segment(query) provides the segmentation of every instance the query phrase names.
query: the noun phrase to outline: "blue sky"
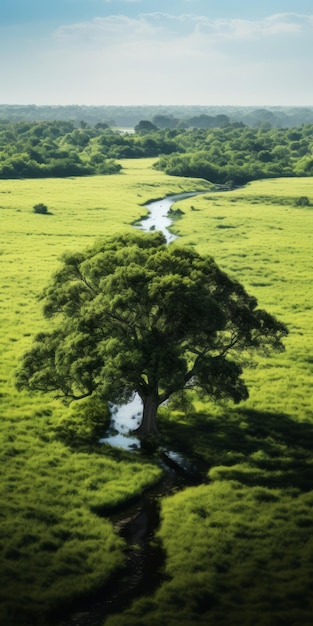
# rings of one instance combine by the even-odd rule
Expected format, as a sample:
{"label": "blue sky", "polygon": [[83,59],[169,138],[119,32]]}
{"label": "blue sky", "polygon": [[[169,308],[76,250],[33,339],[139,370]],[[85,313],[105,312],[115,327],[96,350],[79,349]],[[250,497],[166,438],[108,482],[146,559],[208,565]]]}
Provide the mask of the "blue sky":
{"label": "blue sky", "polygon": [[275,105],[313,106],[313,5],[312,0],[187,0],[2,0],[0,8],[0,103],[37,104],[134,105],[138,104]]}

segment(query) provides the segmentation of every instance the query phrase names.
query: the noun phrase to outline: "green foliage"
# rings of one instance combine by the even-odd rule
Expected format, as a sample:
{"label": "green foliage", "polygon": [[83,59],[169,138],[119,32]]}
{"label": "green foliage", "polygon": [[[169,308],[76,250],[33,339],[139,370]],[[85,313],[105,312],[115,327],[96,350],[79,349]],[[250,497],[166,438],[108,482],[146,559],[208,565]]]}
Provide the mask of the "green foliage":
{"label": "green foliage", "polygon": [[155,125],[151,122],[147,120],[141,120],[135,127],[135,132],[139,132],[137,133],[143,132],[143,133],[152,131],[157,130],[157,126]]}
{"label": "green foliage", "polygon": [[[224,402],[217,406],[200,400],[192,391],[180,402],[161,409],[160,428],[169,445],[174,445],[208,475],[208,484],[182,492],[163,502],[160,537],[167,556],[160,587],[152,597],[140,599],[122,615],[106,619],[106,626],[160,624],[191,626],[196,623],[230,625],[312,624],[312,498],[311,491],[313,476],[312,452],[313,442],[312,414],[312,324],[310,299],[313,214],[304,207],[295,210],[296,198],[306,195],[312,203],[312,179],[255,181],[244,188],[225,193],[205,194],[178,202],[184,213],[173,229],[183,243],[203,253],[211,250],[219,266],[253,290],[266,308],[284,319],[290,329],[286,352],[258,362],[258,368],[245,372],[251,395],[244,405],[232,409]],[[220,230],[217,225],[225,223],[233,228]]]}
{"label": "green foliage", "polygon": [[92,127],[85,123],[77,128],[70,122],[14,122],[0,121],[0,178],[31,178],[85,176],[95,174],[119,173],[121,166],[114,160],[124,158],[159,157],[156,167],[171,175],[201,177],[218,184],[239,185],[251,180],[281,176],[310,176],[313,170],[312,151],[312,125],[304,123],[301,127],[290,129],[263,127],[250,128],[242,123],[231,123],[227,115],[219,114],[215,118],[201,114],[183,122],[169,116],[158,116],[155,124],[143,118],[135,127],[135,133],[123,133],[115,131],[100,123]]}
{"label": "green foliage", "polygon": [[75,449],[81,448],[89,448],[97,443],[110,424],[110,413],[108,405],[96,396],[87,398],[80,403],[73,406],[70,413],[66,413],[57,425],[56,431],[60,439]]}
{"label": "green foliage", "polygon": [[38,122],[34,123],[16,122],[6,123],[0,120],[0,179],[62,177],[91,175],[96,173],[101,174],[117,173],[120,169],[120,165],[100,151],[97,142],[97,138],[101,138],[107,131],[106,127],[101,126],[96,129],[84,128],[76,129],[71,122]]}
{"label": "green foliage", "polygon": [[297,129],[293,129],[299,139],[297,143],[291,141],[295,134],[288,129],[258,128],[250,129],[246,125],[234,124],[224,124],[222,128],[212,128],[208,130],[195,130],[176,134],[175,140],[183,154],[162,155],[155,166],[168,174],[176,176],[198,176],[219,184],[227,184],[228,186],[241,185],[249,181],[264,178],[274,178],[280,176],[310,176],[312,172],[312,142],[310,138],[311,126],[305,125]]}
{"label": "green foliage", "polygon": [[296,199],[296,206],[304,207],[309,206],[310,206],[310,201],[308,197],[306,196],[302,196]]}
{"label": "green foliage", "polygon": [[[114,459],[102,449],[89,448],[89,452],[72,451],[58,440],[58,418],[64,429],[64,417],[57,406],[49,405],[47,409],[25,417],[25,406],[29,399],[25,396],[18,412],[24,412],[24,419],[14,416],[9,406],[3,416],[3,446],[1,452],[2,479],[1,484],[1,514],[0,521],[2,541],[0,547],[1,572],[0,613],[2,625],[43,623],[46,615],[58,606],[72,602],[75,597],[83,596],[105,585],[108,580],[123,564],[123,541],[116,535],[110,522],[96,513],[106,514],[137,496],[148,486],[157,481],[161,473],[159,469],[141,461],[128,460],[127,456]],[[86,437],[79,432],[74,435],[85,443]]]}
{"label": "green foliage", "polygon": [[47,214],[48,212],[48,208],[45,204],[41,203],[39,203],[35,205],[34,204],[33,209],[34,213],[41,214]]}

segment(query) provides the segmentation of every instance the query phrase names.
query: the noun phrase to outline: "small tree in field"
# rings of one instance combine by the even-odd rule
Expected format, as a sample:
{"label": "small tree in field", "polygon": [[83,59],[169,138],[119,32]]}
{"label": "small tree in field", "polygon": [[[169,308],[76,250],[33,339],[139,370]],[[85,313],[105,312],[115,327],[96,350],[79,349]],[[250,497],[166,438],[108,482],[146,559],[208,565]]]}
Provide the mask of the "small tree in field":
{"label": "small tree in field", "polygon": [[300,196],[300,197],[296,199],[296,206],[301,207],[305,207],[310,206],[310,201],[308,197],[306,196]]}
{"label": "small tree in field", "polygon": [[268,352],[283,350],[282,339],[287,333],[286,327],[267,312],[258,308],[256,299],[246,293],[242,285],[228,277],[210,257],[204,257],[189,249],[173,245],[167,246],[163,234],[157,232],[148,234],[135,233],[117,236],[97,244],[84,252],[64,256],[62,266],[43,293],[44,317],[55,320],[50,332],[39,333],[30,351],[25,354],[17,376],[17,387],[56,393],[70,400],[97,394],[116,403],[124,402],[137,392],[143,401],[143,418],[137,433],[141,436],[157,434],[157,407],[176,392],[185,388],[197,388],[212,399],[232,398],[236,403],[249,397],[242,375],[243,352],[248,350]]}
{"label": "small tree in field", "polygon": [[33,206],[33,211],[38,214],[48,214],[48,208],[45,204],[41,203],[39,203]]}

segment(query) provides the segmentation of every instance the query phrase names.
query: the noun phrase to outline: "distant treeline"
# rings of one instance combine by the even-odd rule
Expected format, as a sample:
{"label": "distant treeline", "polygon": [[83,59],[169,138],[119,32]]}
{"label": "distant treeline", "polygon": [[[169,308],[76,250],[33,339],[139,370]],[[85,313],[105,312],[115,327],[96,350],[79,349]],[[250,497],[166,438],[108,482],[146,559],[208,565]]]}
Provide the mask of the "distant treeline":
{"label": "distant treeline", "polygon": [[83,121],[76,125],[70,121],[18,121],[0,120],[0,178],[27,178],[81,176],[98,174],[117,173],[122,168],[117,159],[156,157],[155,167],[171,175],[188,176],[203,178],[219,184],[235,185],[259,178],[290,176],[313,176],[313,124],[304,124],[297,127],[281,129],[266,126],[250,127],[240,122],[230,122],[221,114],[209,119],[211,125],[202,128],[190,127],[161,128],[164,116],[155,116],[154,121],[140,120],[133,133],[124,133],[110,127],[105,123],[90,125]]}
{"label": "distant treeline", "polygon": [[233,106],[163,106],[159,105],[151,106],[84,106],[80,105],[62,106],[10,105],[2,104],[0,108],[0,119],[8,119],[12,121],[43,121],[66,120],[78,124],[81,120],[93,126],[99,122],[104,122],[111,126],[132,128],[143,119],[156,123],[156,118],[161,116],[166,127],[172,128],[182,125],[201,127],[201,116],[217,117],[221,115],[226,116],[228,122],[242,122],[248,126],[257,126],[264,125],[280,128],[286,128],[313,122],[313,107],[289,107],[277,106],[273,107]]}

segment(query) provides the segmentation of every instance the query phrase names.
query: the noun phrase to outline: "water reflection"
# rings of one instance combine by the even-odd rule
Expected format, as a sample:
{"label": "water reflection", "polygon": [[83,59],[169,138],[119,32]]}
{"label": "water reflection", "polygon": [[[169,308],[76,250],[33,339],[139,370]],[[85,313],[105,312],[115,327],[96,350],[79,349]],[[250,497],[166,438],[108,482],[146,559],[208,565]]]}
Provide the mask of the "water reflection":
{"label": "water reflection", "polygon": [[123,448],[125,450],[140,450],[140,442],[138,438],[134,437],[128,437],[123,434],[116,434],[118,435],[113,435],[100,439],[100,443],[106,443],[115,447]]}
{"label": "water reflection", "polygon": [[126,404],[120,406],[112,404],[110,405],[111,415],[111,422],[109,430],[107,434],[104,438],[100,439],[100,443],[107,443],[116,447],[120,447],[127,450],[133,450],[140,449],[140,440],[136,437],[130,436],[129,433],[134,430],[140,425],[142,416],[142,402],[138,394],[135,394],[134,399]]}
{"label": "water reflection", "polygon": [[163,199],[151,202],[146,205],[150,214],[139,223],[138,227],[146,232],[152,231],[153,230],[162,231],[165,236],[168,244],[178,238],[168,230],[173,221],[168,213],[172,205],[176,202],[183,199],[197,195],[202,192],[187,192],[169,196]]}

